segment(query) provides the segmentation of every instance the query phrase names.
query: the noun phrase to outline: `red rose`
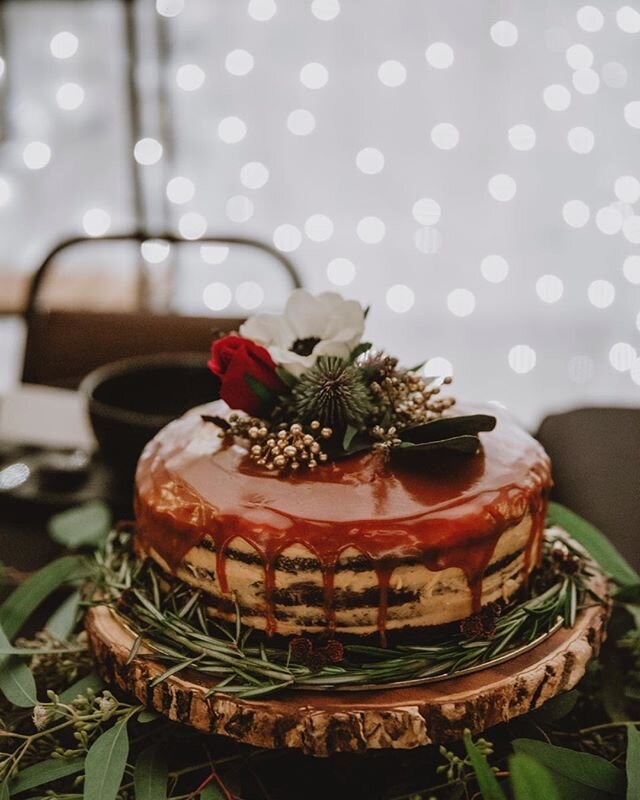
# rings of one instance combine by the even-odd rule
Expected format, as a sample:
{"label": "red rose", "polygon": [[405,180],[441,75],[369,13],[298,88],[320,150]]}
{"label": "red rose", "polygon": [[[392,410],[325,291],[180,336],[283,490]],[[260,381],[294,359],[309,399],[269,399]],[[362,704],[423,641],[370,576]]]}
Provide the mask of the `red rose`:
{"label": "red rose", "polygon": [[259,415],[264,414],[268,405],[269,396],[283,391],[285,387],[276,374],[276,365],[269,353],[265,348],[248,339],[235,335],[230,335],[213,341],[211,349],[211,358],[208,363],[208,367],[221,381],[220,396],[232,409],[241,410],[251,415]]}

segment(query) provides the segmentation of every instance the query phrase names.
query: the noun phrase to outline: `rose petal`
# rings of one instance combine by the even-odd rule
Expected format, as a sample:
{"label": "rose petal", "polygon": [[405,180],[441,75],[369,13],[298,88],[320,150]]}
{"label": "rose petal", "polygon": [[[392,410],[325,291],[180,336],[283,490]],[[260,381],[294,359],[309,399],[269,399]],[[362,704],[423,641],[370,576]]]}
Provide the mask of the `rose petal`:
{"label": "rose petal", "polygon": [[317,298],[304,289],[296,289],[290,295],[285,306],[285,317],[288,324],[293,333],[293,338],[286,346],[291,346],[296,339],[304,339],[312,337],[321,337],[324,326],[325,314],[322,305]]}

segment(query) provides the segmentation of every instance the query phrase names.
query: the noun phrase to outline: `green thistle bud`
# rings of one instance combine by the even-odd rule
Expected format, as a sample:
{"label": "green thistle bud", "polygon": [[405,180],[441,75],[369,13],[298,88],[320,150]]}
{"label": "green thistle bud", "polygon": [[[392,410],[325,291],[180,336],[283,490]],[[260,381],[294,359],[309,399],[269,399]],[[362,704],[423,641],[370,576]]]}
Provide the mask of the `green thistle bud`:
{"label": "green thistle bud", "polygon": [[348,424],[359,428],[363,427],[372,409],[372,398],[362,370],[356,365],[350,363],[336,356],[320,356],[314,366],[301,376],[293,391],[293,402],[295,411],[302,421],[318,420],[323,426],[328,426],[336,430],[344,430]]}

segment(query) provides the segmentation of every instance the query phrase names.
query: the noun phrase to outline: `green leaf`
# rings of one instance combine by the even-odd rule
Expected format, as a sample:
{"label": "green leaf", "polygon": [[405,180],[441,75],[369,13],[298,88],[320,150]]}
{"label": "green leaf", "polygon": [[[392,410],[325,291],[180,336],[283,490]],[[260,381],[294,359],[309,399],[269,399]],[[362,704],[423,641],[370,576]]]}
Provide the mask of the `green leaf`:
{"label": "green leaf", "polygon": [[[602,649],[600,657],[600,663],[607,680],[602,680],[601,689],[602,700],[606,713],[613,722],[625,721],[630,719],[625,696],[625,685],[627,681],[626,668],[622,652],[616,647],[614,639],[611,643],[607,643]],[[612,630],[609,635],[614,635]]]}
{"label": "green leaf", "polygon": [[276,393],[259,381],[253,376],[249,374],[245,374],[244,377],[245,381],[250,388],[260,401],[261,407],[260,414],[265,415],[269,409],[273,406]]}
{"label": "green leaf", "polygon": [[[20,708],[31,708],[37,703],[37,690],[33,674],[23,661],[16,657],[0,656],[0,690],[9,702]],[[8,648],[11,643],[0,625],[0,646]]]}
{"label": "green leaf", "polygon": [[119,790],[126,765],[129,749],[126,717],[100,735],[91,746],[86,757],[85,768],[84,800],[115,800]]}
{"label": "green leaf", "polygon": [[78,680],[59,695],[62,703],[69,703],[75,699],[78,695],[83,694],[90,688],[97,694],[104,688],[104,682],[97,673],[92,672]]}
{"label": "green leaf", "polygon": [[392,456],[411,457],[421,457],[424,453],[436,450],[447,450],[456,451],[471,455],[476,453],[480,445],[480,441],[478,437],[473,435],[464,435],[428,442],[424,442],[416,444],[404,441],[399,445],[392,447],[390,452]]}
{"label": "green leaf", "polygon": [[9,638],[15,637],[30,616],[48,596],[65,583],[81,576],[83,571],[81,567],[85,564],[83,557],[72,555],[66,555],[48,564],[25,580],[5,601],[0,608],[0,624]]}
{"label": "green leaf", "polygon": [[142,724],[146,724],[154,721],[161,718],[163,716],[157,712],[147,709],[143,709],[137,716],[137,721]]}
{"label": "green leaf", "polygon": [[530,756],[521,753],[510,757],[509,764],[514,800],[562,800],[561,796],[550,772]]}
{"label": "green leaf", "polygon": [[638,605],[640,605],[640,583],[636,584],[632,584],[626,585],[617,591],[614,596],[617,603],[628,603]]}
{"label": "green leaf", "polygon": [[545,704],[533,712],[536,721],[546,724],[552,723],[562,719],[568,715],[574,709],[579,698],[578,690],[574,689],[561,694],[544,703]]}
{"label": "green leaf", "polygon": [[362,355],[372,348],[372,343],[368,342],[362,342],[353,348],[349,356],[349,361],[353,362],[361,355]]}
{"label": "green leaf", "polygon": [[276,366],[275,372],[277,376],[285,386],[289,388],[293,388],[297,384],[298,380],[296,377],[280,366]]}
{"label": "green leaf", "polygon": [[630,723],[627,728],[628,743],[626,761],[627,789],[626,800],[638,800],[640,797],[640,734],[635,726]]}
{"label": "green leaf", "polygon": [[165,753],[160,745],[154,744],[141,752],[136,761],[134,775],[135,796],[136,800],[160,800],[167,797],[168,768]]}
{"label": "green leaf", "polygon": [[557,746],[533,739],[516,739],[513,743],[514,750],[518,753],[523,753],[530,756],[550,770],[555,775],[564,776],[572,782],[615,796],[624,795],[625,785],[624,773],[602,757]]}
{"label": "green leaf", "polygon": [[0,800],[9,800],[10,796],[9,785],[6,779],[0,785]]}
{"label": "green leaf", "polygon": [[590,523],[567,508],[555,502],[551,502],[548,509],[547,524],[562,527],[588,551],[593,558],[611,578],[623,586],[628,586],[640,583],[640,576],[623,557],[605,536]]}
{"label": "green leaf", "polygon": [[21,793],[46,784],[48,787],[53,782],[62,778],[81,772],[84,765],[84,757],[75,757],[70,759],[49,759],[36,763],[21,770],[14,781],[10,785],[11,797],[15,796]]}
{"label": "green leaf", "polygon": [[494,773],[490,767],[485,756],[479,751],[473,742],[470,734],[467,730],[464,735],[464,745],[484,800],[506,800],[506,796],[502,790]]}
{"label": "green leaf", "polygon": [[345,432],[342,445],[344,450],[348,452],[354,438],[358,432],[358,430],[354,425],[349,424],[346,429]]}
{"label": "green leaf", "polygon": [[493,430],[496,424],[496,418],[490,415],[477,414],[446,417],[439,417],[429,422],[404,429],[400,434],[403,441],[419,444],[435,442],[468,435],[476,436],[480,432],[487,432]]}
{"label": "green leaf", "polygon": [[63,602],[49,618],[45,625],[45,630],[59,641],[66,641],[74,630],[78,616],[78,612],[80,603],[80,595],[78,591],[74,591]]}
{"label": "green leaf", "polygon": [[49,519],[48,532],[51,538],[59,544],[72,550],[84,547],[97,547],[104,541],[111,527],[112,521],[111,513],[107,505],[102,501],[96,500],[60,513]]}

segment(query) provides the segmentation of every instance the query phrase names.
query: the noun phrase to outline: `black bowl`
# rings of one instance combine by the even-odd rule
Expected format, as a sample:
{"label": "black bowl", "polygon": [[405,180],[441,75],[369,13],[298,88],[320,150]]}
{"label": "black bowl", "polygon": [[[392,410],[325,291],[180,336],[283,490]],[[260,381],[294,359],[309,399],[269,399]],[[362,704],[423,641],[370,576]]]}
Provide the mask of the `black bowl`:
{"label": "black bowl", "polygon": [[98,368],[87,375],[80,385],[80,391],[86,396],[91,424],[102,456],[108,465],[121,472],[123,478],[128,479],[133,475],[137,461],[144,446],[161,428],[191,408],[218,398],[219,381],[206,367],[207,355],[197,353],[181,353],[133,357],[117,361]]}

